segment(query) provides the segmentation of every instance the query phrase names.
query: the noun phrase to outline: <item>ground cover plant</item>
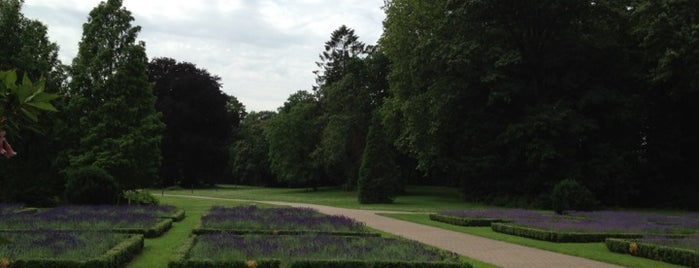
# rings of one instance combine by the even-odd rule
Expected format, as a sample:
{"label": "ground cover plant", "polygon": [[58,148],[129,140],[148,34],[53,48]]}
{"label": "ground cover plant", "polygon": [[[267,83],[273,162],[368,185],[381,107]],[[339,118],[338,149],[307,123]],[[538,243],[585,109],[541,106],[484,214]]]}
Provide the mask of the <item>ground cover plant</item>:
{"label": "ground cover plant", "polygon": [[291,265],[296,262],[302,262],[311,260],[320,261],[336,260],[335,266],[344,261],[375,262],[398,262],[421,263],[425,265],[437,263],[451,267],[470,267],[470,265],[459,261],[459,255],[441,250],[427,247],[419,243],[402,239],[375,237],[356,237],[321,235],[247,235],[241,236],[230,234],[208,234],[197,236],[187,254],[186,259],[177,261],[183,267],[200,262],[228,263],[250,260],[258,261],[271,260],[280,260],[283,265]]}
{"label": "ground cover plant", "polygon": [[231,232],[247,233],[264,232],[278,234],[295,234],[309,232],[313,232],[341,234],[369,234],[368,230],[364,224],[343,216],[333,216],[322,214],[310,208],[292,208],[288,207],[270,208],[260,208],[254,206],[220,207],[213,207],[208,214],[202,217],[201,224],[198,233],[203,233],[208,232],[202,230],[223,230]]}
{"label": "ground cover plant", "polygon": [[[699,215],[695,213],[679,214],[670,214],[643,212],[615,211],[604,211],[582,212],[575,211],[562,215],[546,212],[515,209],[487,209],[485,210],[453,210],[441,211],[430,217],[435,220],[467,226],[475,222],[485,226],[492,224],[494,229],[502,231],[512,230],[521,233],[531,232],[518,230],[518,226],[529,227],[531,231],[540,230],[558,232],[567,232],[597,234],[607,234],[607,233],[636,235],[649,234],[684,235],[691,234],[699,230]],[[496,222],[514,223],[512,224],[501,224]]]}
{"label": "ground cover plant", "polygon": [[148,237],[158,236],[171,227],[172,221],[171,217],[182,214],[175,207],[161,206],[98,206],[68,206],[37,210],[32,213],[7,213],[0,220],[0,230],[42,230],[46,229],[57,230],[112,230],[121,232],[138,233],[144,234]]}
{"label": "ground cover plant", "polygon": [[49,267],[65,267],[78,266],[90,263],[98,267],[117,267],[122,265],[140,251],[143,246],[143,236],[139,235],[83,231],[79,232],[71,232],[48,230],[38,230],[36,231],[22,231],[0,232],[0,236],[4,238],[5,242],[0,244],[0,259],[7,263],[9,267],[30,267],[34,266]]}

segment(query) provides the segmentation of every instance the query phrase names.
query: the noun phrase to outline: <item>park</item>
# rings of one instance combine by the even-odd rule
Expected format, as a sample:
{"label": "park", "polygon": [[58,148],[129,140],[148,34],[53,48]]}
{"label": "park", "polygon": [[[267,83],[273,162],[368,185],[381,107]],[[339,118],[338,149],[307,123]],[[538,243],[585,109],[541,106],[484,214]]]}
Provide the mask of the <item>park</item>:
{"label": "park", "polygon": [[[295,90],[274,110],[255,110],[225,89],[222,77],[207,70],[200,61],[176,59],[157,53],[158,43],[149,38],[148,50],[140,34],[156,23],[128,9],[139,5],[123,0],[104,0],[80,16],[82,31],[75,56],[70,63],[61,62],[61,47],[49,38],[56,25],[26,16],[23,0],[0,0],[0,268],[38,267],[460,267],[699,267],[699,197],[694,186],[699,172],[698,142],[699,60],[699,5],[692,1],[661,0],[569,2],[532,0],[450,1],[389,0],[383,2],[382,34],[375,44],[365,43],[354,29],[343,23],[333,30],[314,63],[314,85]],[[269,65],[285,63],[282,58],[269,61]]]}

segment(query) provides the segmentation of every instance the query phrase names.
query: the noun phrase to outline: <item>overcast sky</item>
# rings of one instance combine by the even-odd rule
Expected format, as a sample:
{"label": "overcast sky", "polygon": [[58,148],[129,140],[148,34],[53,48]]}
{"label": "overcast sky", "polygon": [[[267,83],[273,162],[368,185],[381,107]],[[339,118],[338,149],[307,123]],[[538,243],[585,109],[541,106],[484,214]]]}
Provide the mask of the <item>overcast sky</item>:
{"label": "overcast sky", "polygon": [[[344,24],[354,29],[360,40],[368,44],[375,44],[382,32],[382,22],[385,16],[381,8],[384,0],[124,0],[124,5],[136,19],[132,24],[143,27],[138,39],[145,41],[149,58],[166,57],[193,63],[222,78],[223,89],[227,94],[236,96],[246,107],[247,111],[277,110],[291,93],[300,90],[310,90],[315,81],[313,71],[317,69],[315,63],[332,31]],[[101,0],[25,0],[23,12],[26,17],[39,20],[48,26],[50,39],[61,47],[59,56],[64,64],[70,64],[77,51],[82,32],[82,24],[86,22],[89,13]]]}

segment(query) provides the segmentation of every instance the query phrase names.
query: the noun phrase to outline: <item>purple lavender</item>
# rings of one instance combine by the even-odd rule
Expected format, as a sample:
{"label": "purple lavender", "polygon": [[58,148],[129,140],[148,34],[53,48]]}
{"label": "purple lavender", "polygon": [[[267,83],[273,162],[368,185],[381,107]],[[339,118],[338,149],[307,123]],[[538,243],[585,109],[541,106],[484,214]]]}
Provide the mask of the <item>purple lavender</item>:
{"label": "purple lavender", "polygon": [[675,238],[664,236],[660,236],[654,235],[656,236],[646,236],[639,240],[639,242],[660,245],[671,247],[681,248],[686,249],[695,250],[699,251],[699,235],[693,235],[685,237],[679,238]]}
{"label": "purple lavender", "polygon": [[258,208],[254,206],[241,207],[229,208],[213,207],[208,214],[202,217],[202,228],[237,230],[273,230],[296,231],[306,231],[311,230],[316,231],[339,232],[361,232],[366,231],[364,224],[343,216],[330,216],[322,214],[310,208]]}
{"label": "purple lavender", "polygon": [[0,232],[0,236],[9,241],[9,243],[0,244],[0,256],[6,257],[10,259],[37,259],[42,258],[65,259],[80,259],[93,258],[102,255],[129,236],[125,234],[107,233],[101,232],[97,233],[93,232],[66,232],[47,230],[40,230],[36,231],[6,232]]}
{"label": "purple lavender", "polygon": [[12,214],[4,215],[0,220],[0,229],[34,230],[38,229],[71,230],[79,229],[88,230],[99,230],[123,228],[149,228],[161,221],[158,217],[158,215],[170,213],[171,214],[175,211],[175,207],[150,206],[146,207],[130,206],[66,206],[40,210],[35,213],[27,214]]}

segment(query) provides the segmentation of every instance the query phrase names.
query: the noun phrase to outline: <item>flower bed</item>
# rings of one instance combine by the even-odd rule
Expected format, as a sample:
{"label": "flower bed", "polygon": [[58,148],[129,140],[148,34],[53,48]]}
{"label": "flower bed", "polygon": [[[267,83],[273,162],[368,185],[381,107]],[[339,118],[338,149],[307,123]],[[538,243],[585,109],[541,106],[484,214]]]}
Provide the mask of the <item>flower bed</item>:
{"label": "flower bed", "polygon": [[208,214],[202,217],[200,228],[195,229],[195,234],[215,233],[226,232],[240,234],[298,234],[317,233],[347,235],[376,235],[369,232],[364,224],[342,216],[328,216],[308,208],[258,208],[254,206],[242,206],[230,208],[213,207]]}
{"label": "flower bed", "polygon": [[444,211],[431,215],[431,219],[457,225],[470,226],[492,226],[494,231],[531,238],[555,242],[603,242],[607,237],[628,238],[637,238],[647,234],[676,235],[690,235],[699,230],[699,214],[674,215],[655,213],[608,211],[584,212],[571,212],[565,215],[516,209],[512,210],[495,209],[493,210],[478,210]]}
{"label": "flower bed", "polygon": [[146,207],[130,206],[66,206],[42,210],[32,213],[12,213],[4,215],[0,220],[0,230],[110,230],[119,232],[138,233],[151,237],[159,236],[171,227],[173,221],[169,217],[178,211],[173,207],[150,206]]}
{"label": "flower bed", "polygon": [[126,234],[85,232],[68,232],[44,230],[40,231],[30,231],[0,232],[0,235],[8,242],[0,244],[0,262],[4,262],[7,267],[121,267],[140,251],[143,247],[143,236]]}
{"label": "flower bed", "polygon": [[670,263],[692,267],[699,267],[699,236],[694,235],[688,237],[680,238],[676,238],[657,236],[650,236],[635,240],[613,239],[607,239],[605,243],[608,249],[613,252],[629,254]]}
{"label": "flower bed", "polygon": [[191,248],[181,255],[180,259],[170,263],[170,267],[199,267],[207,265],[243,267],[246,261],[258,264],[263,264],[267,267],[277,267],[282,264],[288,267],[367,267],[378,264],[405,264],[400,267],[472,267],[468,264],[459,262],[459,256],[453,253],[426,247],[419,243],[406,240],[376,237],[356,237],[317,235],[278,236],[260,235],[252,235],[240,236],[229,234],[212,234],[208,235],[199,235],[192,243]]}

